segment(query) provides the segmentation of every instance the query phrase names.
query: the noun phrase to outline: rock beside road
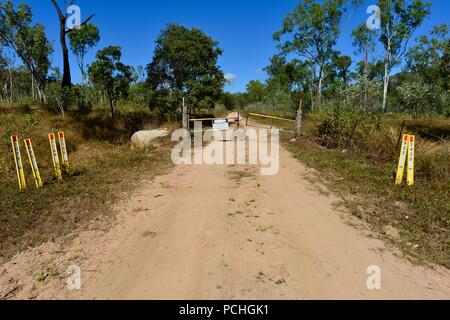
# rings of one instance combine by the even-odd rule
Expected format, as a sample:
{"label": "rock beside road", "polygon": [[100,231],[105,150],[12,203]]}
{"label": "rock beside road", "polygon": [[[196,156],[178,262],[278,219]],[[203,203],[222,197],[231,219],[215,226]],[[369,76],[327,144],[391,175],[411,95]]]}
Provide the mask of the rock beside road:
{"label": "rock beside road", "polygon": [[168,136],[170,132],[166,129],[156,129],[154,130],[149,130],[139,131],[134,134],[133,135],[131,139],[132,145],[136,146],[137,147],[146,147],[154,145],[160,142],[160,140],[164,137]]}

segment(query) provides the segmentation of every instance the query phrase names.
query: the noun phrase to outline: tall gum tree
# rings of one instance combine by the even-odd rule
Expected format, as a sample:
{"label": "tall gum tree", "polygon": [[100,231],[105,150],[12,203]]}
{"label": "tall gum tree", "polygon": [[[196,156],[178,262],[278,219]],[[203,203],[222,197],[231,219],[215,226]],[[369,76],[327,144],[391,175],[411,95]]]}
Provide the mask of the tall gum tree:
{"label": "tall gum tree", "polygon": [[387,98],[390,76],[392,69],[401,62],[401,59],[407,50],[408,44],[415,30],[419,27],[430,12],[431,3],[420,0],[379,0],[378,5],[381,11],[381,31],[379,39],[383,46],[384,50],[384,65],[383,92],[382,113],[385,114],[387,103]]}
{"label": "tall gum tree", "polygon": [[69,33],[70,46],[74,55],[76,56],[78,66],[80,70],[83,84],[86,79],[85,62],[84,64],[85,56],[90,49],[97,45],[100,40],[99,30],[95,25],[91,24],[84,24],[81,28]]}
{"label": "tall gum tree", "polygon": [[275,33],[273,37],[275,41],[279,42],[278,48],[284,55],[295,54],[310,61],[313,65],[313,82],[316,83],[316,92],[318,96],[320,105],[322,90],[322,86],[325,75],[325,69],[327,64],[331,61],[338,38],[340,34],[341,28],[340,24],[343,16],[350,6],[357,6],[362,1],[356,0],[352,1],[340,0],[325,0],[321,2],[310,0],[302,0],[284,20],[282,29]]}
{"label": "tall gum tree", "polygon": [[364,107],[367,108],[368,91],[367,84],[369,76],[369,54],[374,51],[375,45],[375,39],[376,33],[374,30],[370,30],[365,23],[360,25],[352,31],[353,45],[356,49],[357,53],[364,53],[364,59],[363,61],[364,65],[364,80],[365,85],[364,92]]}

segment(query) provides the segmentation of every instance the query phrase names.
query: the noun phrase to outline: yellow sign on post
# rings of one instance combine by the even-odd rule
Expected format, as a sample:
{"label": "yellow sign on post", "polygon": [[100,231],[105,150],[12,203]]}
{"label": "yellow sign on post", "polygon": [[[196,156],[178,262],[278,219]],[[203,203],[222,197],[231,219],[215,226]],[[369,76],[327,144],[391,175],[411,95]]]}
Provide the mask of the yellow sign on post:
{"label": "yellow sign on post", "polygon": [[21,156],[19,143],[18,139],[19,138],[15,135],[11,137],[11,139],[12,145],[15,163],[18,180],[19,188],[21,190],[26,188],[26,183],[25,176],[23,168],[22,160]]}
{"label": "yellow sign on post", "polygon": [[402,183],[404,172],[406,161],[407,154],[408,150],[408,135],[404,134],[403,137],[401,149],[398,166],[397,171],[396,181],[396,185],[400,185]]}
{"label": "yellow sign on post", "polygon": [[51,150],[54,167],[55,174],[58,180],[62,180],[62,177],[60,163],[58,155],[58,151],[57,149],[55,135],[52,133],[48,135],[49,137],[50,146]]}
{"label": "yellow sign on post", "polygon": [[408,156],[408,160],[407,177],[407,184],[410,186],[414,184],[414,167],[415,147],[415,136],[411,135],[409,137]]}
{"label": "yellow sign on post", "polygon": [[396,181],[396,185],[400,185],[402,182],[404,174],[404,170],[407,164],[407,184],[411,186],[414,184],[414,168],[415,146],[415,136],[404,134],[403,137],[400,155],[397,172]]}
{"label": "yellow sign on post", "polygon": [[32,170],[33,175],[35,180],[36,186],[38,188],[42,187],[43,185],[35,156],[33,149],[32,144],[30,139],[25,139],[24,142],[26,146],[28,156]]}
{"label": "yellow sign on post", "polygon": [[60,147],[62,164],[67,168],[69,167],[69,163],[67,150],[66,145],[64,132],[58,132],[59,143]]}

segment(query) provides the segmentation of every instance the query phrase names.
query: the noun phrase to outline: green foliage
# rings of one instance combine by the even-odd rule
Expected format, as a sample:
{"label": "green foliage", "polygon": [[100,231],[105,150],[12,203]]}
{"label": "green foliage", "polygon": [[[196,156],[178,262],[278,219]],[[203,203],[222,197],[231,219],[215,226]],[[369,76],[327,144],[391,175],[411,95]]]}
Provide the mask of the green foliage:
{"label": "green foliage", "polygon": [[407,67],[410,72],[414,73],[414,75],[422,77],[425,81],[434,83],[446,90],[450,90],[450,49],[449,26],[445,24],[439,26],[435,26],[428,36],[423,36],[418,39],[418,44],[410,49],[407,55]]}
{"label": "green foliage", "polygon": [[264,101],[267,93],[266,86],[258,80],[251,80],[246,86],[248,98],[247,102],[250,103],[260,102]]}
{"label": "green foliage", "polygon": [[46,93],[48,98],[46,102],[46,106],[47,110],[54,112],[59,112],[63,117],[67,107],[67,101],[70,100],[70,88],[68,87],[62,88],[60,81],[56,82],[53,82],[48,85],[46,89]]}
{"label": "green foliage", "polygon": [[[321,94],[322,86],[322,81],[324,77],[324,69],[327,63],[329,63],[333,55],[335,46],[340,33],[340,25],[342,17],[346,9],[346,1],[342,0],[324,0],[322,4],[312,0],[304,0],[285,18],[282,29],[274,34],[274,39],[280,43],[278,47],[283,54],[295,54],[305,58],[313,63],[314,67],[314,80],[316,80],[317,93]],[[288,36],[288,40],[282,41],[283,36]]]}
{"label": "green foliage", "polygon": [[129,86],[132,81],[132,68],[120,62],[121,56],[121,48],[118,46],[110,46],[97,52],[96,59],[89,67],[88,72],[91,80],[95,87],[106,95],[109,101],[112,119],[114,119],[116,110],[116,106],[120,98],[126,98],[128,95]]}
{"label": "green foliage", "polygon": [[387,63],[389,68],[391,68],[397,64],[404,53],[404,48],[411,37],[416,28],[421,25],[426,16],[430,13],[430,9],[431,3],[424,2],[420,0],[404,1],[406,0],[379,0],[378,5],[381,10],[381,29],[380,40],[384,47],[391,57],[388,57]]}
{"label": "green foliage", "polygon": [[50,65],[49,55],[53,52],[52,44],[48,40],[45,34],[44,27],[40,24],[36,24],[32,26],[32,13],[30,7],[23,3],[19,3],[16,10],[12,2],[9,0],[4,3],[0,3],[0,43],[14,51],[33,75],[36,82],[39,95],[42,102],[45,102],[45,97],[44,90],[46,82],[46,78]]}
{"label": "green foliage", "polygon": [[226,110],[233,110],[237,105],[236,99],[234,95],[228,92],[224,92],[222,96],[221,100]]}
{"label": "green foliage", "polygon": [[425,110],[421,109],[430,102],[433,98],[431,86],[425,83],[418,81],[404,81],[401,85],[397,87],[398,94],[404,103],[404,109],[412,112],[416,117]]}
{"label": "green foliage", "polygon": [[316,124],[317,136],[319,143],[327,147],[333,148],[337,147],[348,148],[355,148],[362,147],[367,138],[373,130],[379,130],[385,125],[379,114],[351,108],[335,107],[330,107],[328,108],[324,108],[317,112],[315,116],[317,120]]}
{"label": "green foliage", "polygon": [[352,60],[350,56],[343,55],[339,55],[336,51],[332,58],[332,70],[331,74],[341,82],[346,86],[349,80],[350,76],[350,69],[352,62]]}
{"label": "green foliage", "polygon": [[367,57],[370,52],[374,50],[375,46],[375,37],[376,33],[368,28],[366,24],[362,23],[355,28],[352,32],[353,42],[353,46],[357,49],[357,53],[364,53]]}
{"label": "green foliage", "polygon": [[71,102],[73,103],[79,114],[87,114],[91,112],[93,108],[93,104],[95,100],[95,89],[84,85],[75,85],[70,88],[70,94]]}
{"label": "green foliage", "polygon": [[134,84],[130,87],[129,91],[128,102],[129,102],[136,105],[143,106],[148,106],[150,102],[151,93],[151,89],[149,87],[148,83],[144,82],[140,82],[135,84]]}
{"label": "green foliage", "polygon": [[434,113],[443,114],[447,113],[450,99],[450,91],[444,90],[434,83],[426,83],[420,78],[416,79],[410,78],[400,84],[396,89],[396,90],[401,101],[402,110],[413,114],[415,118],[422,114],[428,113],[429,114]]}
{"label": "green foliage", "polygon": [[72,30],[69,34],[69,39],[71,48],[74,55],[76,56],[78,65],[80,69],[83,81],[83,83],[86,78],[86,74],[85,70],[84,63],[85,56],[90,48],[94,48],[100,40],[99,30],[95,25],[91,24],[85,24],[79,29]]}
{"label": "green foliage", "polygon": [[217,65],[218,57],[222,54],[222,50],[218,46],[218,42],[205,34],[199,29],[195,28],[191,29],[175,24],[169,24],[157,38],[152,62],[147,65],[148,81],[153,91],[152,102],[161,112],[167,116],[179,113],[181,98],[185,97],[191,108],[212,108],[221,95],[225,81],[223,73]]}
{"label": "green foliage", "polygon": [[368,62],[367,67],[367,75],[365,75],[366,71],[365,61],[360,61],[357,66],[356,73],[355,77],[362,76],[366,76],[368,81],[369,80],[374,80],[382,82],[383,78],[384,69],[384,65],[383,61],[372,62]]}
{"label": "green foliage", "polygon": [[292,59],[289,63],[283,55],[276,55],[271,58],[271,64],[264,69],[269,76],[268,84],[270,92],[271,87],[279,86],[287,88],[292,91],[301,91],[305,92],[311,89],[311,62],[304,62],[297,59]]}
{"label": "green foliage", "polygon": [[9,77],[7,74],[8,62],[6,58],[3,54],[3,49],[0,43],[0,99],[4,99],[9,101],[11,104],[9,91],[11,90],[9,82]]}
{"label": "green foliage", "polygon": [[90,112],[93,108],[93,105],[95,101],[95,89],[84,85],[74,85],[71,87],[62,87],[60,79],[59,81],[50,82],[47,87],[46,92],[48,97],[46,105],[46,109],[51,112],[57,112],[64,116],[65,112],[71,107],[76,110],[79,115],[86,114]]}
{"label": "green foliage", "polygon": [[365,109],[375,111],[379,110],[379,106],[381,105],[382,93],[382,85],[380,81],[376,80],[372,80],[363,76],[357,76],[354,83],[350,86],[344,90],[343,94],[350,106],[354,106],[356,108]]}
{"label": "green foliage", "polygon": [[414,0],[410,1],[400,0],[379,0],[378,5],[381,11],[381,31],[379,39],[385,50],[384,67],[385,67],[384,82],[384,93],[382,110],[385,111],[389,82],[390,73],[393,67],[399,64],[406,50],[407,45],[414,32],[422,23],[427,15],[429,15],[431,3],[426,3],[421,0]]}
{"label": "green foliage", "polygon": [[450,42],[448,25],[444,24],[439,26],[435,26],[428,36],[423,36],[418,39],[418,44],[410,49],[407,55],[407,72],[406,80],[396,89],[406,110],[413,113],[417,117],[420,113],[433,112],[441,114],[447,114],[450,109]]}

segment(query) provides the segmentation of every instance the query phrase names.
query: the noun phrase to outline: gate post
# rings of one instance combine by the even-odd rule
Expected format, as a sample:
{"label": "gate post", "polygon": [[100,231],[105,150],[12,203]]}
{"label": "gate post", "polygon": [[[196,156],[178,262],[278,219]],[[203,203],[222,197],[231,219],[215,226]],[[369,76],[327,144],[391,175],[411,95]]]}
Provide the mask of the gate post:
{"label": "gate post", "polygon": [[237,121],[238,130],[240,127],[240,110],[238,110]]}
{"label": "gate post", "polygon": [[185,99],[183,96],[182,101],[182,121],[183,129],[189,130],[189,119],[187,107],[185,103]]}

